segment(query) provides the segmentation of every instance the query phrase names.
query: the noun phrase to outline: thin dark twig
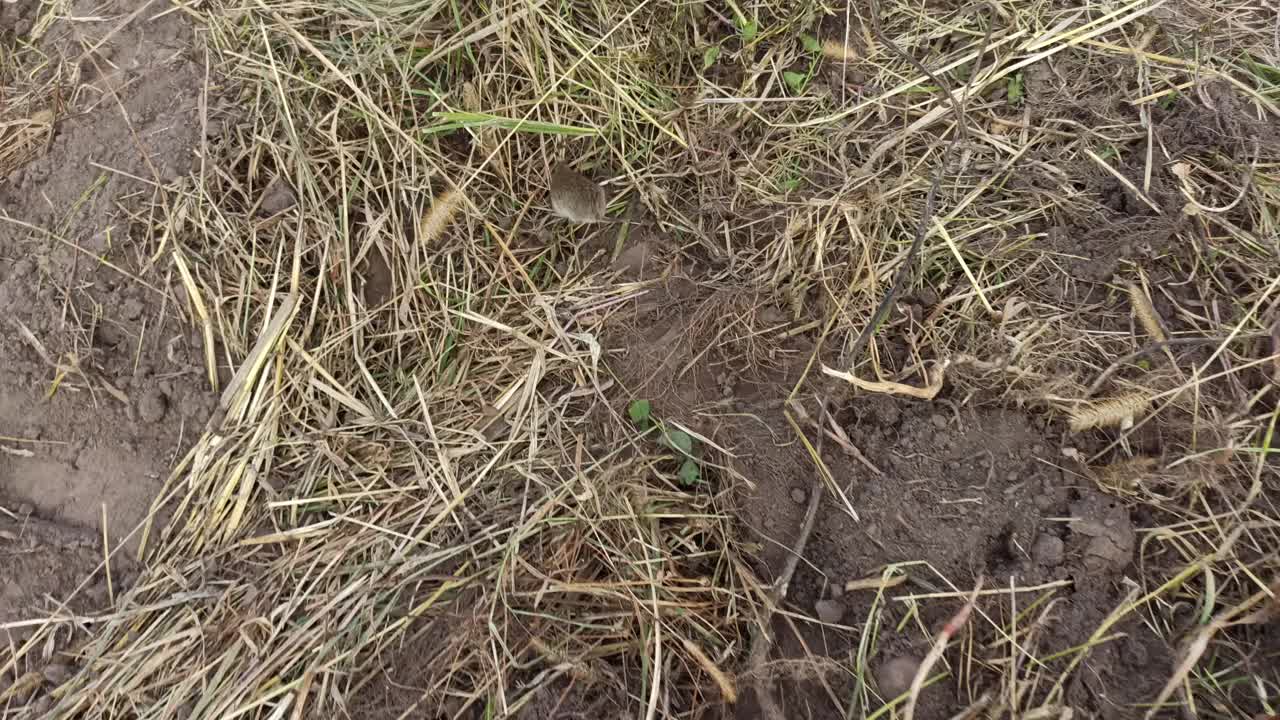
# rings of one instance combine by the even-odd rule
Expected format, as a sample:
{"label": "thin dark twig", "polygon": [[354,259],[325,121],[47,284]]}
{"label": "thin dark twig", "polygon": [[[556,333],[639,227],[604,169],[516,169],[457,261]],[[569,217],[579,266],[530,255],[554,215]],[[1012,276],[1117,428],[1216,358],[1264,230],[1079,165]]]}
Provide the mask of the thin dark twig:
{"label": "thin dark twig", "polygon": [[[878,0],[873,0],[870,13],[873,33],[877,39],[927,77],[945,92],[957,124],[957,131],[945,148],[942,161],[933,177],[926,197],[924,210],[917,225],[912,243],[905,258],[895,274],[888,290],[848,352],[849,366],[855,365],[876,329],[885,318],[914,268],[915,258],[919,255],[929,226],[935,213],[936,198],[943,176],[949,167],[956,148],[961,140],[968,138],[968,128],[964,112],[965,98],[957,99],[946,82],[913,57],[901,49],[885,35],[880,25]],[[987,50],[995,25],[989,24],[974,63],[975,68]],[[961,11],[962,15],[976,8],[983,8],[991,15],[991,8],[987,2],[973,3]],[[964,89],[966,98],[977,73],[975,69],[969,76]]]}
{"label": "thin dark twig", "polygon": [[[766,720],[782,720],[788,716],[782,713],[775,700],[772,678],[762,670],[772,646],[772,633],[769,627],[773,612],[786,598],[791,580],[794,576],[816,522],[819,507],[824,495],[825,487],[819,475],[814,483],[799,534],[787,558],[782,571],[772,586],[769,596],[769,604],[762,622],[763,627],[755,631],[748,666],[756,678],[756,696]],[[823,443],[823,435],[819,432],[818,441],[819,453]],[[825,408],[818,400],[825,413]]]}

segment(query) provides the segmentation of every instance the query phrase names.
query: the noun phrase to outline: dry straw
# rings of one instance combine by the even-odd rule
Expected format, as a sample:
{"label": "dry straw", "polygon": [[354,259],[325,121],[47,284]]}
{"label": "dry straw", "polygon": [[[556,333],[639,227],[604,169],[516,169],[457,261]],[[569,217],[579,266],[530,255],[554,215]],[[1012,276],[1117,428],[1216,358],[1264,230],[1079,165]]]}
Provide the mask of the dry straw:
{"label": "dry straw", "polygon": [[[1244,632],[1279,570],[1280,520],[1275,510],[1273,350],[1256,343],[1275,323],[1276,158],[1232,131],[1275,116],[1272,19],[1243,5],[1133,1],[1080,8],[1030,2],[952,13],[903,2],[878,2],[875,20],[914,63],[875,40],[868,7],[791,3],[298,3],[291,0],[224,0],[185,7],[203,21],[222,88],[239,90],[238,114],[209,146],[206,174],[136,216],[154,235],[152,285],[173,267],[214,367],[237,369],[206,429],[173,470],[144,541],[148,571],[102,615],[41,617],[30,641],[0,650],[5,681],[26,680],[74,629],[76,674],[52,690],[53,716],[94,718],[369,717],[406,694],[390,715],[526,717],[548,696],[586,704],[596,717],[704,718],[764,686],[791,687],[747,674],[752,639],[807,609],[772,605],[759,548],[792,541],[745,530],[732,471],[708,471],[709,483],[687,488],[627,419],[612,332],[638,306],[674,288],[696,298],[745,297],[789,311],[768,333],[741,312],[697,318],[708,340],[700,361],[671,371],[716,377],[719,356],[798,369],[785,381],[834,405],[812,421],[770,428],[780,442],[804,447],[830,495],[821,510],[858,516],[857,493],[833,479],[830,452],[861,443],[857,433],[831,430],[874,392],[891,405],[994,403],[1027,415],[1091,393],[1080,378],[1132,380],[1136,362],[1099,372],[1134,351],[1123,314],[1098,305],[1085,254],[1125,245],[1159,250],[1159,271],[1176,276],[1168,336],[1213,347],[1160,411],[1148,413],[1154,393],[1123,391],[1069,410],[1071,431],[1121,428],[1099,464],[1120,463],[1134,423],[1159,429],[1163,464],[1215,453],[1214,492],[1126,493],[1150,518],[1128,577],[1133,590],[1083,637],[1060,643],[1065,604],[1082,601],[1059,583],[974,590],[975,578],[948,577],[916,557],[855,588],[870,606],[816,700],[843,718],[890,718],[909,698],[877,698],[870,678],[890,635],[907,629],[931,640],[929,681],[991,718],[1065,717],[1085,713],[1068,691],[1121,633],[1156,633],[1172,647],[1191,607],[1203,628],[1156,698],[1241,718],[1257,709],[1239,688],[1276,687]],[[595,247],[629,246],[610,229],[577,230],[546,220],[544,169],[563,156],[608,173],[612,196],[657,218],[647,240],[668,275],[618,280],[619,268],[589,261]],[[4,138],[41,138],[34,116],[47,78],[75,68],[11,78]],[[1165,147],[1197,167],[1179,189],[1205,201],[1188,222],[1169,221],[1161,171]],[[356,300],[369,251],[383,252],[399,294],[372,310]],[[244,203],[277,175],[295,189],[299,209],[264,223]],[[1215,148],[1178,145],[1173,118],[1203,117],[1198,95],[1217,99]],[[736,453],[717,430],[728,406],[718,396],[673,420]],[[1152,341],[1165,333],[1145,291],[1129,287],[1135,318]],[[1131,218],[1102,203],[1091,176],[1125,192]],[[913,621],[953,613],[963,610],[943,635]],[[914,243],[931,194],[937,222]],[[823,362],[840,368],[839,394],[824,384]],[[811,658],[762,658],[756,670],[807,662]],[[909,278],[883,312],[877,310],[895,277]],[[866,327],[865,344],[833,361]],[[1078,97],[1111,98],[1081,113]]]}

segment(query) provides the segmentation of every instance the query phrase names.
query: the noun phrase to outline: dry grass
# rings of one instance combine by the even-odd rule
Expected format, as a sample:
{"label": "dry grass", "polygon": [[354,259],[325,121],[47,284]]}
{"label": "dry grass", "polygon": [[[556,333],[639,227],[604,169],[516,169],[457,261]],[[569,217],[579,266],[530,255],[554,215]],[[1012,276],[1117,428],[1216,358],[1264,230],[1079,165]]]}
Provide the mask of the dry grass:
{"label": "dry grass", "polygon": [[[1279,59],[1265,12],[1226,3],[1001,4],[990,13],[927,11],[917,4],[881,3],[878,22],[904,50],[949,83],[969,129],[939,184],[938,213],[902,292],[930,311],[894,308],[856,358],[852,346],[904,260],[931,181],[958,129],[946,94],[876,40],[866,8],[816,3],[506,2],[226,0],[197,8],[238,102],[216,157],[159,207],[157,267],[177,263],[187,287],[190,320],[211,338],[209,363],[236,369],[216,416],[167,484],[173,522],[147,530],[149,571],[108,616],[76,620],[93,631],[78,653],[82,671],[54,691],[57,713],[87,717],[364,717],[386,674],[405,662],[419,668],[408,711],[454,717],[508,717],[565,687],[609,700],[604,717],[716,717],[725,697],[743,693],[752,626],[773,612],[736,524],[728,486],[683,487],[608,389],[601,341],[612,311],[645,288],[596,271],[567,226],[548,218],[548,170],[565,157],[605,180],[614,217],[639,209],[668,237],[671,263],[710,287],[732,289],[732,301],[699,308],[694,324],[720,341],[730,366],[770,352],[757,309],[765,302],[812,326],[818,349],[810,366],[884,387],[929,386],[937,363],[956,396],[1022,404],[1047,414],[1076,405],[1072,426],[1090,436],[1091,466],[1123,468],[1143,427],[1163,433],[1159,476],[1197,478],[1166,494],[1134,492],[1141,480],[1113,481],[1118,496],[1149,505],[1160,526],[1145,527],[1130,592],[1082,646],[1054,647],[1048,632],[1063,586],[987,588],[924,684],[964,680],[967,701],[986,717],[1070,717],[1066,687],[1120,622],[1137,620],[1176,646],[1182,607],[1201,618],[1161,701],[1205,717],[1233,717],[1280,697],[1280,681],[1244,631],[1274,605],[1280,535],[1275,454],[1278,262],[1279,158],[1265,132],[1280,115]],[[824,693],[845,717],[887,717],[916,698],[878,698],[870,681],[884,603],[918,608],[962,606],[971,592],[925,570],[939,593],[895,596],[888,567],[837,692]],[[297,204],[270,219],[254,211],[273,178],[288,183]],[[58,618],[0,660],[8,674],[70,619]],[[1097,255],[1103,245],[1132,245],[1096,278],[1071,248]],[[372,257],[385,258],[390,298],[369,304]],[[1204,140],[1174,132],[1179,117],[1220,120]],[[1168,354],[1132,354],[1156,337],[1158,312]],[[1109,202],[1125,204],[1134,223],[1112,224]],[[1178,145],[1144,142],[1158,124]],[[1143,301],[1133,329],[1126,296]]]}

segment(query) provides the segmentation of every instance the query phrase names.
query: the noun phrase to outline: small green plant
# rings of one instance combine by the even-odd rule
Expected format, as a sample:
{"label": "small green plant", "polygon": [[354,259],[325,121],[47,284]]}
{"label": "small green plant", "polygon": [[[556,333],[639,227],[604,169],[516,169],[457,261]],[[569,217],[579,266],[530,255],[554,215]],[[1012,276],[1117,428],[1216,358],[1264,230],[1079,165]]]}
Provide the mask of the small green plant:
{"label": "small green plant", "polygon": [[783,71],[783,79],[794,95],[802,94],[813,76],[820,58],[822,50],[821,44],[816,37],[804,33],[800,38],[803,49],[809,56],[808,68],[804,72],[788,71]]}
{"label": "small green plant", "polygon": [[1025,91],[1023,73],[1018,72],[1008,78],[1007,85],[1007,100],[1010,105],[1015,106],[1021,105],[1024,99]]}
{"label": "small green plant", "polygon": [[629,406],[628,414],[632,422],[642,430],[647,430],[652,426],[651,413],[651,404],[649,400],[645,399],[634,400]]}
{"label": "small green plant", "polygon": [[773,181],[783,192],[788,193],[793,192],[800,188],[804,182],[804,176],[802,170],[795,159],[791,159],[773,175]]}
{"label": "small green plant", "polygon": [[734,21],[740,36],[744,44],[748,44],[754,40],[759,32],[759,25],[757,19],[753,18],[748,18],[733,0],[728,0],[728,3],[734,14]]}
{"label": "small green plant", "polygon": [[704,72],[715,64],[721,52],[721,47],[718,45],[711,45],[704,50],[702,60],[702,68]]}
{"label": "small green plant", "polygon": [[681,430],[675,429],[664,431],[664,439],[667,444],[684,456],[677,475],[682,485],[689,486],[696,485],[701,478],[700,465],[695,455],[696,442],[692,436]]}
{"label": "small green plant", "polygon": [[655,427],[659,430],[660,443],[676,451],[681,462],[676,476],[681,484],[687,487],[695,485],[702,480],[698,444],[695,438],[687,432],[676,428],[668,428],[653,417],[651,403],[646,398],[632,401],[628,407],[628,415],[634,425],[646,433]]}

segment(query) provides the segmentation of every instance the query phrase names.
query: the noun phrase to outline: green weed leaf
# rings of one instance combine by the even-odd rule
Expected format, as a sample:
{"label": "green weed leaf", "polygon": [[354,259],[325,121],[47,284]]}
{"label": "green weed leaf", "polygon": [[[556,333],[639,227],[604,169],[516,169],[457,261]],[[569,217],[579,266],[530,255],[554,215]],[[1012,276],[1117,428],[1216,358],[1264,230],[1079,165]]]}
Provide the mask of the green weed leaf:
{"label": "green weed leaf", "polygon": [[650,401],[646,399],[632,401],[628,408],[628,414],[632,422],[642,429],[647,429],[651,422],[651,415],[652,411]]}
{"label": "green weed leaf", "polygon": [[692,455],[693,449],[693,439],[688,433],[678,430],[672,430],[667,432],[666,437],[669,444],[686,456]]}
{"label": "green weed leaf", "polygon": [[816,54],[821,52],[821,45],[816,38],[805,33],[801,38],[802,44],[806,51],[810,53]]}
{"label": "green weed leaf", "polygon": [[692,458],[687,458],[679,469],[678,476],[681,483],[687,487],[697,484],[701,478],[700,465]]}
{"label": "green weed leaf", "polygon": [[742,39],[745,43],[750,43],[757,36],[759,29],[757,20],[748,20],[740,18],[738,23],[739,27],[739,31]]}
{"label": "green weed leaf", "polygon": [[794,93],[802,93],[808,79],[804,74],[791,71],[786,71],[782,74],[784,80]]}
{"label": "green weed leaf", "polygon": [[702,69],[705,71],[715,64],[721,52],[721,49],[719,45],[712,45],[704,50],[702,61]]}
{"label": "green weed leaf", "polygon": [[1010,105],[1020,105],[1024,96],[1024,75],[1019,71],[1009,78],[1007,85],[1007,100]]}

